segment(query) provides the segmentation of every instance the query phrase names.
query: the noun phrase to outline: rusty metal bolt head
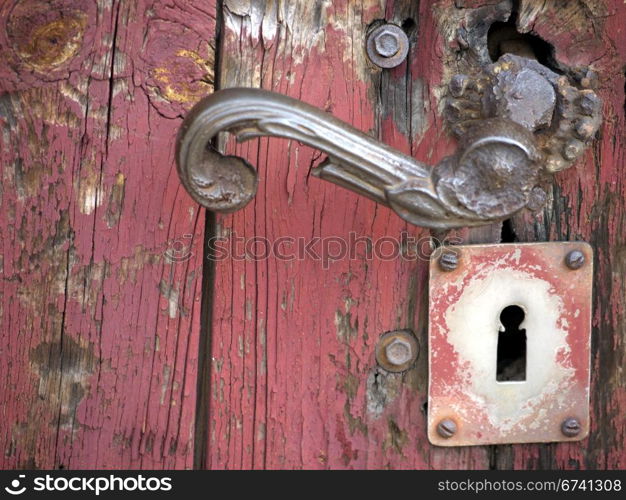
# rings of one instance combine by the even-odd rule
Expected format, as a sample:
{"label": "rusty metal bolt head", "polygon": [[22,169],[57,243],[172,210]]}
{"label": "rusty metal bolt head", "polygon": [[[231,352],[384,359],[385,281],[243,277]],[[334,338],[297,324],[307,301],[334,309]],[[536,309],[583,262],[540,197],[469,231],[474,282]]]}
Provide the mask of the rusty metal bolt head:
{"label": "rusty metal bolt head", "polygon": [[449,90],[451,95],[456,98],[460,97],[465,93],[470,82],[470,78],[464,74],[456,74],[451,78],[449,85]]}
{"label": "rusty metal bolt head", "polygon": [[398,52],[400,48],[400,43],[397,34],[391,31],[385,30],[377,35],[374,40],[375,47],[377,52],[380,56],[388,58],[394,56]]}
{"label": "rusty metal bolt head", "polygon": [[419,347],[416,339],[410,330],[398,330],[385,333],[380,339],[376,347],[376,359],[378,364],[387,371],[396,373],[401,372],[406,370],[414,363],[417,358]]}
{"label": "rusty metal bolt head", "polygon": [[491,103],[498,116],[510,119],[532,131],[538,128],[550,125],[556,103],[556,94],[553,86],[547,78],[532,69],[525,68],[517,71],[504,70],[500,72],[496,78],[496,83],[492,91]]}
{"label": "rusty metal bolt head", "polygon": [[437,426],[437,432],[439,436],[443,438],[448,439],[452,437],[456,434],[457,430],[457,425],[455,421],[451,419],[447,418],[440,421]]}
{"label": "rusty metal bolt head", "polygon": [[547,194],[541,187],[535,186],[528,195],[527,208],[532,211],[537,211],[541,210],[544,206],[547,200]]}
{"label": "rusty metal bolt head", "polygon": [[563,155],[565,159],[571,161],[577,158],[582,152],[584,148],[584,144],[582,142],[575,139],[572,139],[564,146]]}
{"label": "rusty metal bolt head", "polygon": [[453,271],[457,269],[459,260],[458,251],[450,250],[444,250],[441,255],[438,261],[440,269],[447,272]]}
{"label": "rusty metal bolt head", "polygon": [[580,80],[581,86],[585,88],[590,88],[595,87],[597,86],[598,74],[591,70],[588,70],[585,76]]}
{"label": "rusty metal bolt head", "polygon": [[580,269],[584,265],[585,261],[585,255],[579,250],[572,250],[566,255],[565,262],[568,268],[575,270]]}
{"label": "rusty metal bolt head", "polygon": [[411,360],[412,356],[412,348],[410,343],[403,339],[397,338],[392,341],[391,343],[386,346],[385,351],[386,356],[389,362],[395,365],[403,365]]}
{"label": "rusty metal bolt head", "polygon": [[367,54],[372,63],[382,68],[392,68],[401,64],[408,54],[409,42],[407,35],[399,26],[392,24],[383,24],[369,33],[366,44]]}
{"label": "rusty metal bolt head", "polygon": [[601,101],[594,91],[590,90],[585,90],[580,93],[582,94],[579,100],[580,107],[584,114],[591,116],[598,112],[601,105]]}
{"label": "rusty metal bolt head", "polygon": [[561,432],[567,437],[574,437],[580,434],[582,428],[580,423],[578,419],[573,417],[571,417],[564,420],[561,425]]}

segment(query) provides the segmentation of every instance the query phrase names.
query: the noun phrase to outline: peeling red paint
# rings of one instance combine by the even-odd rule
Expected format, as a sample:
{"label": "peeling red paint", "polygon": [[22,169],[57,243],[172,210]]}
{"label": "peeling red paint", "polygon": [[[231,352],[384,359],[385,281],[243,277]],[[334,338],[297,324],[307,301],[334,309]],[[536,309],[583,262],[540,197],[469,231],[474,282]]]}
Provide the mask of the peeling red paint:
{"label": "peeling red paint", "polygon": [[[143,57],[157,57],[141,44],[150,15],[172,18],[184,8],[164,2],[24,1],[1,4],[0,58],[9,62],[0,68],[0,155],[3,172],[0,227],[2,286],[0,290],[0,375],[9,382],[0,396],[3,411],[0,437],[2,468],[192,468],[193,464],[204,214],[184,193],[175,174],[173,146],[180,120],[164,118],[153,108],[145,91],[134,83],[133,67]],[[181,11],[177,15],[204,35],[206,44],[214,42],[214,2],[201,19]],[[175,241],[191,234],[189,260],[169,262],[165,252]],[[172,296],[162,298],[159,283],[176,292],[176,308],[171,308]],[[158,314],[165,304],[166,315]]]}
{"label": "peeling red paint", "polygon": [[[2,185],[0,322],[11,326],[0,331],[0,375],[9,382],[0,397],[4,410],[0,436],[3,467],[184,468],[192,467],[194,446],[206,454],[206,466],[216,468],[625,468],[626,396],[623,386],[626,254],[624,155],[624,84],[626,8],[622,1],[519,2],[520,26],[554,44],[558,60],[578,71],[590,65],[597,73],[605,120],[597,142],[570,171],[558,174],[545,212],[518,214],[512,221],[519,241],[585,239],[594,245],[596,289],[594,298],[590,437],[581,443],[445,449],[427,444],[425,411],[427,380],[426,306],[428,281],[426,262],[339,261],[327,269],[313,261],[220,262],[216,265],[214,302],[212,306],[210,397],[206,444],[194,439],[196,401],[203,216],[177,183],[171,152],[179,120],[196,98],[211,91],[215,25],[214,2],[128,2],[19,0],[0,5],[0,104]],[[314,104],[432,165],[456,148],[439,112],[445,84],[457,67],[456,21],[486,1],[260,2],[225,0],[220,84],[269,88]],[[259,164],[262,181],[258,198],[243,212],[219,221],[239,236],[345,236],[350,230],[371,237],[426,234],[403,223],[386,208],[310,177],[308,171],[322,159],[308,148],[291,142],[266,139],[228,148]],[[384,19],[411,27],[411,52],[405,64],[386,73],[368,63],[362,47],[369,23]],[[415,367],[403,374],[385,374],[375,365],[374,350],[381,332],[412,327],[423,349]],[[42,375],[36,349],[57,353],[62,345],[81,358],[77,370],[66,363],[53,374]],[[164,259],[168,247],[191,233],[189,260],[175,264]],[[499,241],[500,226],[455,232],[467,241]],[[62,391],[42,400],[37,392],[59,381]],[[65,424],[57,429],[53,421],[61,409]],[[70,398],[73,385],[80,397]],[[571,362],[563,352],[558,361]]]}

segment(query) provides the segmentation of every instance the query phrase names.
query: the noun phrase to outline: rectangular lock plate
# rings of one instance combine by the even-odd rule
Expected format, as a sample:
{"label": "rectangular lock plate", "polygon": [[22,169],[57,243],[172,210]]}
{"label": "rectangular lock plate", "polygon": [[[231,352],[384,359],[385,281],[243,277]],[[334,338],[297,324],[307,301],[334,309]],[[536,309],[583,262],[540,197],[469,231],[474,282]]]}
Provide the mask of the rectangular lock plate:
{"label": "rectangular lock plate", "polygon": [[[446,247],[446,252],[455,251],[459,262],[454,270],[442,270],[435,255],[430,263],[428,436],[431,443],[440,446],[455,446],[580,440],[587,436],[589,427],[589,393],[592,274],[593,255],[591,246],[582,242],[561,242],[557,243],[503,244]],[[565,262],[571,251],[582,252],[571,267]]]}

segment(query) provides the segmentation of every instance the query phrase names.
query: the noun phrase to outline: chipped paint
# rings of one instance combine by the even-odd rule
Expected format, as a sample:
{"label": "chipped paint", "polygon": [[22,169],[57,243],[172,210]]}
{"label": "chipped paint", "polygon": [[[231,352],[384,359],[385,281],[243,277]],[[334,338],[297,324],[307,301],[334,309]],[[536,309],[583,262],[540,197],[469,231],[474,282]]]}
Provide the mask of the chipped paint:
{"label": "chipped paint", "polygon": [[334,322],[336,330],[337,337],[339,341],[345,344],[349,344],[351,340],[357,336],[358,332],[358,320],[352,320],[352,315],[350,312],[342,313],[339,309],[335,313],[335,318]]}
{"label": "chipped paint", "polygon": [[[38,393],[40,398],[48,400],[50,407],[59,407],[58,423],[62,429],[72,429],[80,425],[77,419],[77,409],[80,403],[90,392],[90,377],[93,373],[98,360],[94,354],[94,345],[82,339],[66,336],[61,340],[54,342],[43,342],[32,348],[30,352],[31,370],[38,376]],[[57,422],[49,422],[48,425],[55,425]],[[63,356],[57,356],[58,353],[63,353]]]}
{"label": "chipped paint", "polygon": [[[1,3],[0,64],[0,112],[3,216],[0,221],[2,284],[0,315],[12,325],[2,329],[1,377],[12,380],[0,396],[3,412],[0,436],[1,462],[5,469],[108,468],[188,469],[193,467],[202,265],[201,237],[196,240],[192,256],[179,266],[162,257],[169,243],[186,234],[203,234],[204,220],[191,201],[180,195],[179,182],[172,174],[172,147],[179,123],[154,110],[146,91],[147,61],[162,65],[164,56],[185,48],[205,55],[205,48],[214,45],[215,2],[204,3],[202,17],[191,3],[48,0],[17,0]],[[143,44],[148,25],[156,18],[164,20],[165,45],[178,41],[169,53]]]}
{"label": "chipped paint", "polygon": [[172,284],[168,283],[164,280],[162,280],[159,286],[162,296],[167,299],[167,308],[168,315],[170,319],[176,319],[179,312],[180,293],[178,289]]}

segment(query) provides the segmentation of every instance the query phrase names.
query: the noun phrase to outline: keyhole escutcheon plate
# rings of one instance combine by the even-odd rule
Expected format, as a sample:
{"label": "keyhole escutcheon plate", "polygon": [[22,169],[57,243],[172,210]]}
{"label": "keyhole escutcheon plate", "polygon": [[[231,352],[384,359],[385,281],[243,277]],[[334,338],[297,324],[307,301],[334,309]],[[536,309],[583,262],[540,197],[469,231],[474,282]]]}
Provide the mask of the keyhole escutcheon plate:
{"label": "keyhole escutcheon plate", "polygon": [[[452,446],[568,441],[580,440],[587,436],[589,427],[590,341],[593,252],[589,245],[582,242],[557,242],[551,243],[474,245],[448,247],[441,252],[456,252],[457,267],[441,266],[440,253],[435,252],[430,262],[428,436],[433,445]],[[506,320],[509,311],[518,311],[518,316]]]}

